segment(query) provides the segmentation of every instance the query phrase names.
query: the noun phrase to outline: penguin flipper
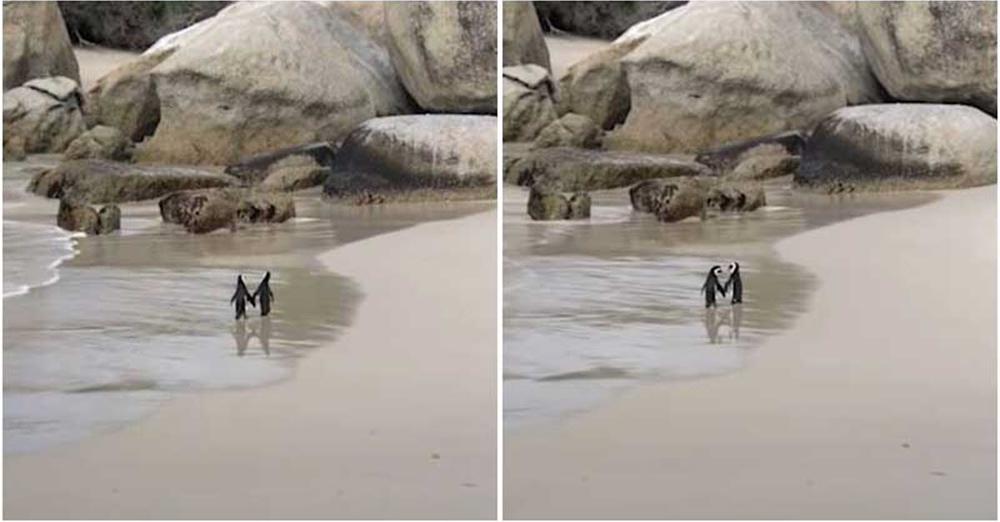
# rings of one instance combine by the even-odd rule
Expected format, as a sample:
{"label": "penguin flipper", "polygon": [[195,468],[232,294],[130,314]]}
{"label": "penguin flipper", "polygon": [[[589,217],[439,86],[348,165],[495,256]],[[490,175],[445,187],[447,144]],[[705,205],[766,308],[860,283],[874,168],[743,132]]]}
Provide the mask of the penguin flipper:
{"label": "penguin flipper", "polygon": [[722,294],[723,297],[725,297],[728,290],[728,284],[724,287],[718,283],[716,283],[716,287],[718,291]]}

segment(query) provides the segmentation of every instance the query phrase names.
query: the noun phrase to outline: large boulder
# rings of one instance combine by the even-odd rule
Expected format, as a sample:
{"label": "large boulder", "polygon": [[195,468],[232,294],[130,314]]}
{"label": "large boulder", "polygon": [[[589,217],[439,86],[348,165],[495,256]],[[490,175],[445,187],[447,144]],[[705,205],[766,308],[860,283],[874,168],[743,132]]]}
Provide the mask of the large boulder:
{"label": "large boulder", "polygon": [[98,211],[87,205],[64,198],[60,200],[57,216],[57,226],[65,230],[83,232],[89,235],[107,234],[120,229],[121,211],[117,205],[106,205]]}
{"label": "large boulder", "polygon": [[[410,105],[385,50],[370,38],[368,33],[345,19],[339,11],[315,2],[240,2],[189,28],[161,39],[142,56],[148,62],[127,77],[136,90],[143,93],[141,77],[150,75],[159,105],[159,121],[152,136],[137,149],[137,160],[157,163],[228,164],[248,155],[308,142],[340,140],[360,122],[377,116],[408,112]],[[138,98],[146,99],[148,90]]]}
{"label": "large boulder", "polygon": [[87,93],[88,119],[93,125],[106,125],[121,129],[132,141],[139,142],[154,133],[160,120],[160,102],[150,71],[172,54],[175,48],[155,52],[147,53],[115,69],[99,79]]}
{"label": "large boulder", "polygon": [[362,124],[349,135],[335,157],[331,173],[324,186],[325,193],[332,196],[353,195],[366,190],[406,190],[416,188],[439,188],[488,186],[494,183],[496,167],[496,118],[491,116],[465,115],[411,115],[373,119]]}
{"label": "large boulder", "polygon": [[510,142],[531,141],[535,139],[540,131],[557,118],[554,101],[554,90],[547,71],[539,65],[530,64],[503,68],[503,141]]}
{"label": "large boulder", "polygon": [[420,107],[431,112],[474,113],[495,114],[497,105],[496,78],[496,2],[459,1],[455,2],[387,2],[385,8],[385,21],[389,36],[389,48],[393,64],[407,90]]}
{"label": "large boulder", "polygon": [[880,101],[879,87],[868,68],[857,37],[842,26],[840,20],[827,4],[806,2],[692,2],[648,22],[652,35],[621,59],[630,92],[630,109],[623,127],[604,143],[608,147],[663,152],[694,152],[728,142],[794,129],[807,128],[835,109],[848,105]]}
{"label": "large boulder", "polygon": [[992,114],[997,115],[996,84],[997,39],[996,28],[997,7],[995,2],[936,2],[857,2],[857,11],[864,51],[878,80],[894,98],[907,101],[964,103],[974,105]]}
{"label": "large boulder", "polygon": [[543,180],[554,184],[559,190],[567,192],[586,191],[624,187],[646,179],[682,176],[711,176],[711,169],[685,157],[616,151],[604,151],[563,147],[537,149],[524,156],[518,161],[506,167],[505,179],[508,183],[530,186]]}
{"label": "large boulder", "polygon": [[81,96],[75,81],[65,77],[37,78],[3,93],[3,138],[4,152],[17,156],[26,153],[63,152],[72,141],[85,131],[86,127],[81,109]]}
{"label": "large boulder", "polygon": [[540,18],[544,20],[547,26],[571,33],[608,39],[616,38],[637,23],[657,16],[669,10],[684,4],[684,1],[588,1],[584,2],[550,1],[534,2]]}
{"label": "large boulder", "polygon": [[588,117],[572,113],[568,113],[551,123],[541,130],[533,143],[533,148],[564,147],[593,148],[600,148],[603,133],[599,127]]}
{"label": "large boulder", "polygon": [[201,234],[223,228],[236,229],[239,224],[272,223],[281,223],[295,216],[294,201],[290,195],[280,192],[261,191],[250,189],[224,188],[220,189],[189,190],[172,193],[159,201],[161,217],[164,222],[182,225],[188,232]]}
{"label": "large boulder", "polygon": [[621,62],[622,58],[648,39],[656,27],[655,19],[635,25],[607,47],[596,52],[573,64],[559,80],[560,98],[558,108],[560,113],[572,112],[588,116],[602,128],[610,130],[625,120],[630,108],[630,93]]}
{"label": "large boulder", "polygon": [[508,66],[526,64],[535,64],[551,70],[548,48],[534,8],[531,2],[523,1],[503,3],[503,66]]}
{"label": "large boulder", "polygon": [[964,187],[995,183],[997,164],[997,120],[969,106],[924,104],[880,104],[843,108],[833,113],[817,125],[807,143],[795,181],[800,186],[841,189],[941,188]]}
{"label": "large boulder", "polygon": [[181,167],[136,165],[97,160],[76,160],[61,163],[53,169],[44,170],[33,176],[28,186],[28,192],[50,198],[67,198],[80,203],[113,203],[153,199],[178,190],[231,186],[234,182],[232,177],[203,170]]}
{"label": "large boulder", "polygon": [[80,39],[108,47],[121,49],[144,50],[164,36],[189,26],[213,15],[231,3],[226,1],[121,2],[111,1],[60,1],[59,7],[72,40]]}
{"label": "large boulder", "polygon": [[79,67],[72,49],[66,27],[56,2],[52,1],[32,2],[22,1],[3,2],[3,89],[6,91],[33,79],[56,76],[68,77],[80,84]]}
{"label": "large boulder", "polygon": [[83,133],[69,144],[64,154],[64,158],[68,160],[79,159],[98,159],[117,160],[121,161],[130,159],[132,152],[132,142],[117,128],[100,125],[92,128]]}

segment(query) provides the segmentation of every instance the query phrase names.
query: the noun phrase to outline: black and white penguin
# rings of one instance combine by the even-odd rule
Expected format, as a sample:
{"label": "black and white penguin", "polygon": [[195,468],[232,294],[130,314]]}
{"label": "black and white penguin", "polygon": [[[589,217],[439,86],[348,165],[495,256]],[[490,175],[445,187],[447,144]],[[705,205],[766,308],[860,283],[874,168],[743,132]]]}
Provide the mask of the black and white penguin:
{"label": "black and white penguin", "polygon": [[725,286],[725,291],[732,289],[732,298],[731,303],[734,304],[742,303],[743,286],[740,274],[740,267],[738,262],[733,261],[728,265],[729,277]]}
{"label": "black and white penguin", "polygon": [[237,288],[231,300],[231,304],[235,303],[236,313],[236,319],[246,318],[246,303],[248,302],[253,306],[255,306],[254,298],[250,293],[242,279],[242,275],[238,275],[237,280]]}
{"label": "black and white penguin", "polygon": [[259,299],[261,310],[261,314],[264,318],[269,315],[271,308],[271,303],[274,299],[274,295],[269,286],[269,280],[272,274],[268,271],[263,279],[253,294],[253,299]]}
{"label": "black and white penguin", "polygon": [[722,268],[716,264],[709,271],[701,290],[705,295],[705,307],[707,308],[716,306],[716,291],[720,292],[725,298],[725,289],[719,282],[719,278],[722,274]]}

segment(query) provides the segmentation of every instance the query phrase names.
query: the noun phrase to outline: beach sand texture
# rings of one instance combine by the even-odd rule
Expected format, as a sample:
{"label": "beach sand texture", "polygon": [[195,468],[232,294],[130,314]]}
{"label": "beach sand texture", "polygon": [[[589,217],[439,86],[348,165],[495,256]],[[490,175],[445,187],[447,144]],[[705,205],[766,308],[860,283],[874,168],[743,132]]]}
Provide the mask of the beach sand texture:
{"label": "beach sand texture", "polygon": [[496,260],[495,210],[456,220],[429,223],[349,244],[320,257],[325,266],[357,281],[365,295],[354,323],[338,341],[315,351],[292,378],[273,386],[241,391],[190,394],[173,400],[148,419],[116,432],[36,454],[9,456],[4,460],[4,516],[14,518],[494,518],[496,502],[496,305]]}
{"label": "beach sand texture", "polygon": [[[809,231],[777,243],[782,259],[804,266],[818,277],[819,287],[792,329],[765,342],[747,369],[720,378],[640,387],[610,405],[555,424],[508,433],[505,438],[505,518],[996,518],[996,186],[944,193],[940,199],[923,207],[868,216]],[[748,294],[753,292],[753,281],[745,282]]]}

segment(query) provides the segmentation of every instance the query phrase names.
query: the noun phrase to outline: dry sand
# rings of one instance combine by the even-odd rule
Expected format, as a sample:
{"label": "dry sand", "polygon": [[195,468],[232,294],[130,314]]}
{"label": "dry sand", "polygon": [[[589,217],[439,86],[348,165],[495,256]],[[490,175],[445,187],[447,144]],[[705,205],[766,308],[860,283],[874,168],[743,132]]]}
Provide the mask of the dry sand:
{"label": "dry sand", "polygon": [[457,220],[431,223],[357,242],[329,252],[321,260],[331,269],[356,280],[365,294],[355,321],[342,338],[302,360],[294,378],[274,386],[250,390],[188,395],[170,402],[149,419],[117,432],[36,454],[7,457],[4,462],[4,516],[12,518],[493,518],[496,505],[496,211],[490,211]]}
{"label": "dry sand", "polygon": [[[508,432],[505,437],[505,517],[519,518],[996,518],[996,268],[996,186],[951,192],[925,207],[868,216],[811,231],[781,242],[777,248],[782,258],[804,266],[819,277],[820,284],[807,311],[790,331],[766,341],[746,370],[721,378],[644,387],[606,407],[548,427]],[[747,295],[753,297],[753,281],[746,281]]]}

